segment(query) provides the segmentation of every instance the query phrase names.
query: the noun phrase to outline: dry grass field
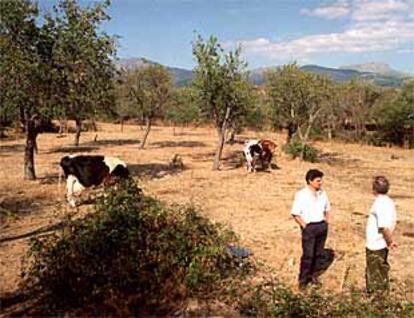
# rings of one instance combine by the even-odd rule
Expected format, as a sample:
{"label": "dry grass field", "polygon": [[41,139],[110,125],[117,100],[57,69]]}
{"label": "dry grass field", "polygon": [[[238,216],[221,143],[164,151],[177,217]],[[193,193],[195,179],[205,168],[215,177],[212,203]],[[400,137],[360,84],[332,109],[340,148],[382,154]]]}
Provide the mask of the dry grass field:
{"label": "dry grass field", "polygon": [[[391,253],[390,260],[392,267],[391,277],[412,290],[414,285],[414,267],[412,261],[414,245],[414,151],[395,148],[382,148],[334,142],[316,142],[315,146],[322,152],[321,163],[314,164],[293,160],[280,152],[275,158],[279,169],[248,174],[244,166],[240,166],[242,144],[225,145],[221,171],[215,172],[211,170],[216,141],[215,130],[207,128],[178,128],[175,136],[171,127],[154,127],[149,136],[147,147],[143,150],[138,150],[139,140],[144,133],[138,126],[125,126],[122,134],[118,125],[99,124],[98,141],[94,142],[95,132],[82,133],[80,153],[101,154],[118,156],[127,162],[133,174],[145,192],[168,202],[193,203],[201,207],[204,215],[215,221],[229,225],[239,236],[242,244],[252,250],[256,257],[273,269],[286,284],[295,287],[301,251],[299,230],[290,216],[290,209],[294,193],[304,185],[304,174],[310,168],[315,167],[325,172],[325,186],[331,201],[334,215],[326,247],[335,250],[335,259],[321,278],[325,289],[337,292],[354,287],[364,287],[364,233],[367,215],[373,199],[370,189],[371,179],[376,174],[386,175],[391,181],[391,196],[396,202],[399,220],[395,237],[400,247]],[[24,139],[1,141],[0,154],[0,202],[2,208],[0,230],[0,293],[9,292],[17,289],[21,260],[26,251],[30,236],[24,235],[40,227],[57,223],[69,212],[73,213],[64,203],[64,186],[58,187],[58,163],[61,157],[77,150],[72,147],[73,135],[66,135],[59,139],[56,134],[41,134],[38,139],[39,152],[36,157],[37,181],[31,182],[23,180],[23,159]],[[239,139],[267,137],[276,141],[280,149],[284,139],[284,135],[265,132],[245,132]],[[171,170],[168,164],[175,153],[183,158],[185,170]],[[3,239],[20,235],[23,237],[10,240]],[[81,206],[78,213],[86,210],[88,206]]]}

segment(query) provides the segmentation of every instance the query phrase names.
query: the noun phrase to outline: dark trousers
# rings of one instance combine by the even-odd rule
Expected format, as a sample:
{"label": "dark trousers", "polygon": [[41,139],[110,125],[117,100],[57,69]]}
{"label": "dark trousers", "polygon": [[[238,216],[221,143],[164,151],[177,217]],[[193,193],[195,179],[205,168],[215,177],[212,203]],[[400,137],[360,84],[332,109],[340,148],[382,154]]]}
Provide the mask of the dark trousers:
{"label": "dark trousers", "polygon": [[387,261],[388,257],[388,247],[380,250],[370,250],[366,247],[366,287],[368,293],[379,292],[384,292],[388,291],[389,287],[389,279],[388,275],[390,266]]}
{"label": "dark trousers", "polygon": [[302,286],[304,286],[316,279],[317,275],[318,269],[322,267],[324,247],[326,240],[328,232],[328,227],[326,222],[322,221],[317,223],[309,223],[302,231],[302,254],[300,266],[299,283]]}

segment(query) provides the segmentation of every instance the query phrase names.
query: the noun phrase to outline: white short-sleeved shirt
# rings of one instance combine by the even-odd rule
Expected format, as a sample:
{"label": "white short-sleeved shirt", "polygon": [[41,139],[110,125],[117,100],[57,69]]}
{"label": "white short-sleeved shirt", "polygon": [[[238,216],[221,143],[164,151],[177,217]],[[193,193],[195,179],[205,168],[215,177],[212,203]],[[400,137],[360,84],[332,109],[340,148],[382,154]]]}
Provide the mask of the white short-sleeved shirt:
{"label": "white short-sleeved shirt", "polygon": [[291,212],[292,215],[297,215],[301,216],[306,224],[313,222],[319,222],[325,220],[325,212],[330,211],[330,203],[327,195],[324,190],[320,190],[315,193],[307,186],[301,190],[296,193],[295,196]]}
{"label": "white short-sleeved shirt", "polygon": [[379,230],[379,228],[387,228],[393,232],[396,224],[397,217],[395,205],[393,201],[389,196],[385,195],[378,195],[375,200],[371,208],[370,213],[367,224],[366,231],[366,247],[371,250],[379,250],[387,247],[387,244],[382,233]]}

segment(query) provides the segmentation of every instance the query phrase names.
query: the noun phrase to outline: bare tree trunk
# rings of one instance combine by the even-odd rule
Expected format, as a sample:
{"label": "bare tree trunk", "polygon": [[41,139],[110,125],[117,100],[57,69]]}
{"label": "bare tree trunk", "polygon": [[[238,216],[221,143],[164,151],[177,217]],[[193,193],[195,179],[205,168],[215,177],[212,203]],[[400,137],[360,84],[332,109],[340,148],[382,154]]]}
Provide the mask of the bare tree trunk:
{"label": "bare tree trunk", "polygon": [[19,110],[20,128],[20,132],[22,133],[26,133],[27,127],[27,121],[28,119],[26,117],[25,109],[24,107],[20,107]]}
{"label": "bare tree trunk", "polygon": [[121,124],[120,122],[121,126],[121,133],[123,133],[124,123],[124,117],[121,118]]}
{"label": "bare tree trunk", "polygon": [[26,129],[25,127],[26,135],[26,145],[24,155],[24,180],[35,180],[36,178],[34,160],[34,153],[37,147],[36,143],[37,133],[38,135],[36,124],[34,118],[29,118],[31,119],[26,119]]}
{"label": "bare tree trunk", "polygon": [[96,132],[98,131],[98,129],[96,124],[96,120],[94,119],[92,119],[92,123],[91,121],[93,131]]}
{"label": "bare tree trunk", "polygon": [[75,120],[76,126],[76,132],[75,137],[74,146],[79,146],[79,143],[81,131],[82,125],[82,120],[80,118],[76,118]]}
{"label": "bare tree trunk", "polygon": [[152,122],[151,119],[152,118],[146,118],[146,126],[144,135],[143,139],[142,143],[141,141],[140,149],[144,149],[146,141],[150,131]]}
{"label": "bare tree trunk", "polygon": [[409,141],[409,149],[413,149],[414,147],[414,124],[411,124],[409,128],[409,139],[408,137]]}
{"label": "bare tree trunk", "polygon": [[60,119],[59,122],[59,130],[58,134],[61,136],[63,133],[63,125],[64,127],[63,119]]}
{"label": "bare tree trunk", "polygon": [[235,131],[236,130],[232,129],[229,134],[228,138],[227,139],[227,143],[231,144],[231,145],[235,143]]}
{"label": "bare tree trunk", "polygon": [[227,107],[226,114],[221,129],[218,129],[218,134],[219,138],[218,139],[218,143],[216,151],[213,165],[212,170],[217,171],[215,170],[219,170],[220,165],[220,161],[225,141],[225,136],[228,123],[228,118],[229,120],[231,110],[230,107]]}
{"label": "bare tree trunk", "polygon": [[6,137],[5,132],[4,134],[5,127],[4,127],[2,122],[1,121],[0,119],[0,139]]}

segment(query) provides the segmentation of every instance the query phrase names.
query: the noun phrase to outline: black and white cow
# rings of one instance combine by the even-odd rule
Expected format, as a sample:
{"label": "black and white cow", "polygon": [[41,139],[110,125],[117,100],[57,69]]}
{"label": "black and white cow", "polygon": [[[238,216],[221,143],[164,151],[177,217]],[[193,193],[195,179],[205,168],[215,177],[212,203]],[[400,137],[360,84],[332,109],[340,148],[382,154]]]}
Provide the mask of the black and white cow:
{"label": "black and white cow", "polygon": [[263,150],[258,140],[249,140],[244,143],[243,149],[243,153],[246,160],[246,163],[248,172],[251,172],[256,171],[255,164],[256,162],[260,157],[263,151]]}
{"label": "black and white cow", "polygon": [[125,162],[115,157],[111,157],[96,155],[72,155],[70,156],[66,156],[61,159],[60,164],[67,182],[67,200],[72,207],[76,207],[76,202],[75,198],[79,196],[86,188],[90,188],[102,184],[108,185],[117,178],[129,178],[129,171]]}

